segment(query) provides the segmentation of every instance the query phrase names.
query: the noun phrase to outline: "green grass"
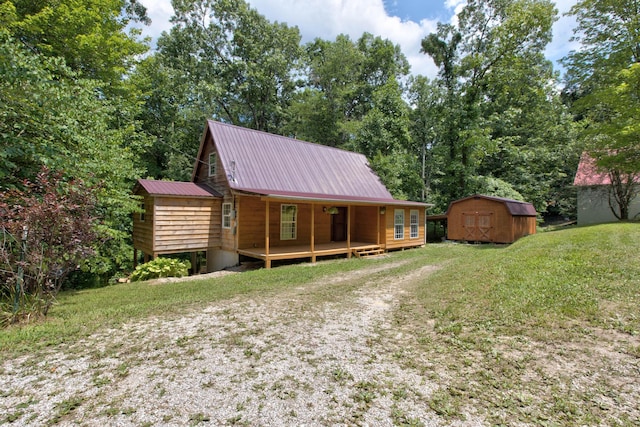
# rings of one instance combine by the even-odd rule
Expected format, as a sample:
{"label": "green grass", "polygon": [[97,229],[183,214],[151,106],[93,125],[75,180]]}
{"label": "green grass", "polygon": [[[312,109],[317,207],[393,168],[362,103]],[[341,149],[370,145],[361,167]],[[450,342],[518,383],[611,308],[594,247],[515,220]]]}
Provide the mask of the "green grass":
{"label": "green grass", "polygon": [[[538,329],[571,324],[575,321],[585,321],[593,325],[606,325],[619,327],[624,332],[638,333],[640,326],[637,309],[640,298],[640,223],[630,223],[577,228],[539,234],[522,239],[509,246],[473,246],[465,245],[457,250],[449,265],[432,276],[416,292],[417,299],[429,318],[446,319],[452,322],[490,323],[518,332],[530,328]],[[612,317],[617,319],[615,326],[611,321]]]}
{"label": "green grass", "polygon": [[[465,420],[468,414],[481,414],[491,425],[633,425],[640,421],[636,407],[637,392],[618,385],[628,383],[628,376],[637,376],[637,360],[640,356],[640,223],[626,223],[574,228],[535,234],[510,245],[435,244],[373,260],[340,260],[259,270],[204,280],[159,284],[141,282],[61,294],[48,319],[37,324],[15,326],[0,332],[0,357],[34,354],[48,346],[75,341],[104,328],[116,328],[125,323],[154,316],[174,316],[240,295],[256,298],[300,291],[300,316],[309,316],[306,306],[340,302],[356,290],[373,290],[377,284],[391,283],[429,264],[440,269],[414,278],[407,286],[390,320],[394,328],[375,337],[375,345],[408,369],[413,369],[440,387],[424,399],[424,404],[443,420]],[[399,385],[358,382],[351,397],[356,417],[386,392],[400,402],[408,391]],[[337,364],[327,375],[340,385],[354,381],[348,372]],[[420,425],[420,420],[412,419],[397,405],[392,414],[397,425]],[[245,331],[229,335],[230,345],[244,345]],[[75,400],[57,410],[60,418],[82,403]],[[361,276],[351,274],[365,267],[380,268]],[[247,345],[245,355],[260,358],[259,351]],[[202,414],[195,414],[190,420],[194,425],[204,421]],[[126,376],[129,368],[125,363],[119,374]],[[186,338],[175,345],[188,346]],[[9,422],[17,413],[4,418]]]}
{"label": "green grass", "polygon": [[[405,260],[404,266],[374,274],[374,280],[385,281],[426,264],[438,264],[444,266],[415,289],[413,309],[419,308],[421,319],[436,319],[442,327],[458,329],[467,323],[509,327],[515,332],[532,327],[544,329],[554,325],[567,325],[571,319],[613,326],[625,332],[637,333],[640,329],[640,319],[637,313],[640,270],[640,224],[607,225],[542,233],[522,239],[510,246],[447,244],[434,244],[422,249],[393,253],[391,257],[373,261],[382,264]],[[322,280],[327,277],[356,270],[372,262],[354,259],[322,262],[315,266],[295,265],[266,270],[260,270],[206,280],[151,285],[146,282],[116,285],[104,288],[62,293],[47,319],[37,324],[10,327],[0,333],[0,353],[31,351],[35,348],[74,340],[104,327],[117,327],[125,322],[154,315],[177,315],[186,310],[242,294],[258,295]],[[319,300],[337,298],[336,287],[327,287],[327,291],[318,295]]]}
{"label": "green grass", "polygon": [[[615,386],[637,375],[638,339],[640,328],[640,223],[627,223],[574,228],[539,234],[522,239],[510,246],[484,246],[461,245],[446,250],[456,254],[444,268],[414,284],[414,289],[395,313],[395,320],[412,339],[396,344],[411,349],[402,356],[405,365],[441,382],[441,387],[426,400],[431,409],[443,418],[464,420],[468,409],[483,414],[489,423],[495,425],[636,425],[640,420],[637,411],[628,412],[637,396],[632,391]],[[594,372],[608,373],[594,376]]]}

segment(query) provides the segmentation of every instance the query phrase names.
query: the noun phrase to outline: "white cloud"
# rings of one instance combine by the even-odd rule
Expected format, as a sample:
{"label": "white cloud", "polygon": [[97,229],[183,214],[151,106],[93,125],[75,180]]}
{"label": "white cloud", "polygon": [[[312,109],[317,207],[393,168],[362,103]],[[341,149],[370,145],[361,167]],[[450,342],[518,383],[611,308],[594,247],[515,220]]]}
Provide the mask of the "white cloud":
{"label": "white cloud", "polygon": [[173,14],[173,8],[170,0],[142,0],[140,1],[147,9],[147,14],[152,22],[151,26],[143,28],[144,34],[151,37],[155,40],[161,35],[163,31],[169,31],[172,25],[169,20]]}
{"label": "white cloud", "polygon": [[[436,20],[407,21],[387,14],[383,0],[249,0],[249,4],[271,21],[284,22],[291,26],[298,26],[304,43],[317,38],[332,40],[339,34],[348,34],[354,41],[365,32],[388,39],[400,46],[411,65],[411,71],[413,75],[421,74],[433,78],[437,73],[437,67],[428,56],[420,52],[422,39],[437,29]],[[170,0],[140,0],[146,7],[153,22],[151,27],[143,29],[144,33],[155,40],[164,31],[168,31],[171,27],[169,20],[173,12]],[[576,46],[568,42],[575,24],[574,18],[562,17],[554,26],[554,39],[546,51],[547,57],[555,62]],[[455,22],[456,16],[466,4],[466,0],[440,0],[450,12],[451,22]],[[559,0],[555,2],[561,14],[568,11],[578,0]]]}
{"label": "white cloud", "polygon": [[299,28],[304,42],[310,41],[317,37],[324,39],[333,40],[339,34],[347,34],[355,41],[365,32],[388,39],[394,43],[400,45],[403,52],[411,64],[411,73],[434,76],[437,70],[430,58],[420,52],[421,40],[436,29],[437,21],[422,20],[418,23],[411,21],[404,21],[397,17],[388,16],[382,0],[252,0],[251,5],[270,20],[283,22]]}

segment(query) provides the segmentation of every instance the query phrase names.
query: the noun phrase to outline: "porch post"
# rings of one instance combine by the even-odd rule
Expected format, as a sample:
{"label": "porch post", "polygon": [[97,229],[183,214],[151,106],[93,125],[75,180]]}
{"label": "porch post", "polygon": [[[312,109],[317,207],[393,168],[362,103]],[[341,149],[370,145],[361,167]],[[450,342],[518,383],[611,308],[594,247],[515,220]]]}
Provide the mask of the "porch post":
{"label": "porch post", "polygon": [[352,255],[351,250],[351,205],[347,205],[347,248],[348,252],[347,254],[347,258],[350,259]]}
{"label": "porch post", "polygon": [[380,220],[381,212],[380,214],[381,208],[382,207],[377,207],[376,210],[377,224],[377,228],[376,226],[377,231],[376,236],[377,234],[377,240],[376,244],[379,245],[380,245]]}
{"label": "porch post", "polygon": [[316,263],[315,246],[315,204],[312,203],[311,206],[311,243],[310,241],[311,247],[311,255],[312,253],[311,259],[312,263]]}
{"label": "porch post", "polygon": [[269,252],[270,238],[269,234],[270,224],[269,214],[270,204],[269,199],[266,200],[265,219],[265,268],[269,269],[271,266],[271,261],[269,257]]}
{"label": "porch post", "polygon": [[134,251],[133,268],[135,269],[137,267],[138,259],[138,251],[134,246]]}

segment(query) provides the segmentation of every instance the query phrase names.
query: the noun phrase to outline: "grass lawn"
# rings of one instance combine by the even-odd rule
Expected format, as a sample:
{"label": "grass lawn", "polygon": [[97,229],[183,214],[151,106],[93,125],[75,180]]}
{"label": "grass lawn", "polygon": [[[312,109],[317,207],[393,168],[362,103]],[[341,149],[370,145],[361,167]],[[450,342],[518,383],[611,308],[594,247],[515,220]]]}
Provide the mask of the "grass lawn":
{"label": "grass lawn", "polygon": [[[338,260],[309,265],[295,265],[201,280],[162,284],[134,283],[61,294],[46,320],[37,324],[12,327],[0,332],[0,355],[3,359],[44,351],[46,347],[75,342],[105,328],[116,328],[132,321],[161,316],[175,316],[227,299],[243,296],[275,295],[309,283],[328,282],[324,291],[315,292],[310,302],[319,304],[339,299],[353,289],[368,286],[363,282],[331,284],[332,277],[349,275],[364,266],[379,265],[381,270],[373,275],[375,281],[392,283],[394,278],[412,273],[429,264],[440,269],[423,277],[416,275],[392,312],[393,331],[381,338],[385,351],[392,351],[400,364],[442,384],[438,390],[423,400],[445,422],[463,422],[469,415],[480,414],[492,425],[633,425],[640,422],[639,409],[632,404],[638,395],[640,348],[640,223],[575,228],[532,235],[508,246],[453,244],[433,244],[421,249],[398,252],[376,260]],[[401,416],[396,417],[397,424],[403,424]]]}

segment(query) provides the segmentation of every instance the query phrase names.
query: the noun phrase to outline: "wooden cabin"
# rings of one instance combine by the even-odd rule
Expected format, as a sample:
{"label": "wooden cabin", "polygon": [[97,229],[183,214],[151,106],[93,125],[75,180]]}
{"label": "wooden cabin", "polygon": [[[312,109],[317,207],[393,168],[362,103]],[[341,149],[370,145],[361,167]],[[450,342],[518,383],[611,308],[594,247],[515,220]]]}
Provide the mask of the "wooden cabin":
{"label": "wooden cabin", "polygon": [[208,121],[202,137],[191,183],[140,180],[135,190],[144,200],[144,213],[134,215],[133,239],[135,251],[143,251],[146,259],[167,253],[207,251],[207,271],[215,271],[238,264],[240,256],[263,260],[268,269],[274,260],[308,258],[314,263],[318,257],[333,255],[363,256],[392,250],[423,246],[425,240],[425,219],[427,204],[394,199],[371,168],[364,155],[213,121]]}
{"label": "wooden cabin", "polygon": [[482,195],[475,195],[451,202],[446,214],[447,222],[447,239],[452,240],[478,242],[511,243],[522,237],[536,233],[537,214],[532,204],[514,200]]}

